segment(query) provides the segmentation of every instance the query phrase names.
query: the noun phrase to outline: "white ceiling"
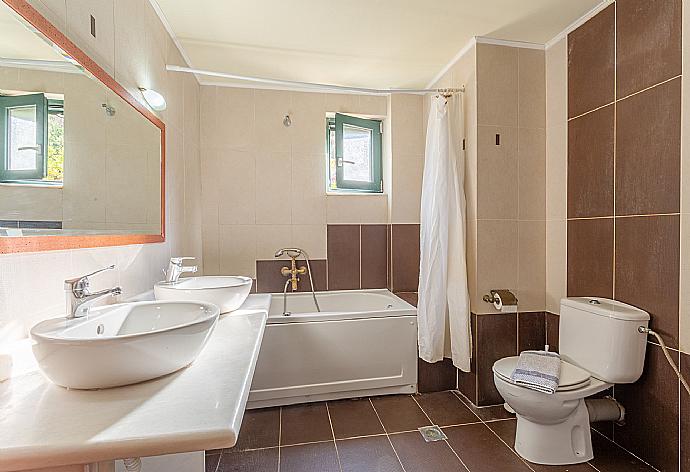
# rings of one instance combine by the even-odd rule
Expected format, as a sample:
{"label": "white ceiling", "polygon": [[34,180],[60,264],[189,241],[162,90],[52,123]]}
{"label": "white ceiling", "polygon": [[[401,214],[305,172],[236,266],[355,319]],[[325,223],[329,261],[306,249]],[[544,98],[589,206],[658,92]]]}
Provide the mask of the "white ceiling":
{"label": "white ceiling", "polygon": [[0,59],[15,59],[36,60],[65,61],[61,54],[46,41],[40,37],[12,10],[3,2],[0,2]]}
{"label": "white ceiling", "polygon": [[424,87],[457,53],[474,35],[544,44],[603,0],[343,0],[339,2],[319,0],[156,0],[193,67],[236,74],[290,80],[376,88],[405,87]]}

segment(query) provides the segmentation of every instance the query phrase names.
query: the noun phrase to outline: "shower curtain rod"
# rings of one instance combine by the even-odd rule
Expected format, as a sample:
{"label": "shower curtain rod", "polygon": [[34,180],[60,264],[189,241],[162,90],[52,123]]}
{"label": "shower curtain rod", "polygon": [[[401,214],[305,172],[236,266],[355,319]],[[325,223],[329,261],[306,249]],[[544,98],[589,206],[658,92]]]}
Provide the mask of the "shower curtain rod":
{"label": "shower curtain rod", "polygon": [[316,90],[330,90],[342,92],[377,95],[385,95],[395,93],[424,94],[425,93],[438,93],[442,95],[451,95],[454,93],[463,93],[465,89],[464,85],[459,88],[412,89],[408,88],[373,89],[369,88],[351,87],[337,85],[313,83],[246,76],[205,70],[173,65],[166,65],[167,71],[189,73],[213,77],[225,78],[272,85],[281,85]]}

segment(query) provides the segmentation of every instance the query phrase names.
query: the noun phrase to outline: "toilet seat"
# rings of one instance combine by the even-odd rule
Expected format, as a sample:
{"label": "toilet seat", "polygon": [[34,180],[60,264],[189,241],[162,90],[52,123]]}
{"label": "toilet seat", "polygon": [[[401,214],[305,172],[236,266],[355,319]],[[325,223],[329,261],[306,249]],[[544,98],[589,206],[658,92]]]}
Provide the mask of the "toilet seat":
{"label": "toilet seat", "polygon": [[[564,392],[576,390],[589,385],[591,381],[591,374],[585,370],[568,362],[561,359],[561,372],[559,380],[559,386],[556,392]],[[493,365],[493,370],[496,375],[506,382],[513,383],[510,378],[512,373],[517,365],[520,356],[511,356],[499,360]]]}

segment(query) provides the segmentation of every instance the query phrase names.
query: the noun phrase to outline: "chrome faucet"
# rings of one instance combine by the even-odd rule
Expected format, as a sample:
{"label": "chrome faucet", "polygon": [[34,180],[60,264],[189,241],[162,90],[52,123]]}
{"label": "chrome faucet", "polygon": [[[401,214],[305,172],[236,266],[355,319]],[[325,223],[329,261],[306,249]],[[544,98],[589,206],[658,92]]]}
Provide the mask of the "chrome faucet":
{"label": "chrome faucet", "polygon": [[105,271],[115,269],[114,264],[107,267],[86,275],[64,281],[64,286],[66,294],[66,319],[73,319],[82,317],[88,314],[91,307],[98,301],[108,296],[114,296],[119,295],[123,292],[120,286],[92,293],[89,289],[90,283],[90,277],[97,274]]}
{"label": "chrome faucet", "polygon": [[[281,248],[273,256],[277,258],[287,254],[291,261],[291,268],[285,267],[281,268],[281,274],[288,277],[285,284],[283,294],[283,316],[290,316],[290,312],[287,311],[287,289],[290,284],[293,292],[297,290],[297,284],[299,280],[298,275],[308,273],[313,300],[317,311],[320,312],[320,307],[315,293],[313,280],[309,257],[305,250],[298,248]],[[306,271],[304,267],[298,269],[296,265],[296,259],[302,255],[306,262]]]}
{"label": "chrome faucet", "polygon": [[183,263],[186,260],[195,260],[195,257],[174,257],[170,259],[168,269],[164,272],[166,277],[166,283],[172,284],[177,283],[180,277],[184,273],[195,273],[199,270],[197,266],[184,266]]}

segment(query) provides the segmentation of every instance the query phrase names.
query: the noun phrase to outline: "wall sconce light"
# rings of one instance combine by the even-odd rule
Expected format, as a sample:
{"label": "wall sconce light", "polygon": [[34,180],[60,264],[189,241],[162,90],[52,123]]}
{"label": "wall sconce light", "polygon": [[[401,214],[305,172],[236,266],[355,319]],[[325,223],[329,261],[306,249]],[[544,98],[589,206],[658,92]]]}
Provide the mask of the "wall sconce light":
{"label": "wall sconce light", "polygon": [[151,108],[156,111],[161,111],[166,109],[167,105],[165,98],[158,92],[154,90],[141,87],[139,88],[144,98]]}

